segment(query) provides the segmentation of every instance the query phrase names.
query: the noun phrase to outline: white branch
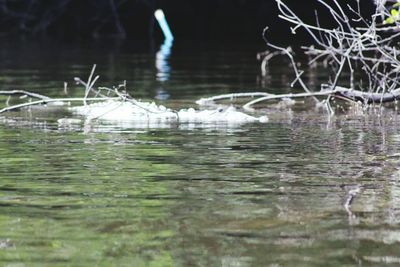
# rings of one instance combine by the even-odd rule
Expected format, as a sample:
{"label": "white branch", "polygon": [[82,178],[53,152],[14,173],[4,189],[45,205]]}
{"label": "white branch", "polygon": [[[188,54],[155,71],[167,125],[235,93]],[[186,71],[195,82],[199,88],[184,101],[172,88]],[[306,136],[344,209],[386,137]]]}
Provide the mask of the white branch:
{"label": "white branch", "polygon": [[206,105],[213,104],[213,102],[220,100],[227,99],[234,100],[232,99],[241,98],[258,97],[271,95],[272,94],[261,92],[251,92],[249,93],[236,93],[219,95],[211,97],[206,98],[202,98],[196,101],[196,104],[203,106]]}

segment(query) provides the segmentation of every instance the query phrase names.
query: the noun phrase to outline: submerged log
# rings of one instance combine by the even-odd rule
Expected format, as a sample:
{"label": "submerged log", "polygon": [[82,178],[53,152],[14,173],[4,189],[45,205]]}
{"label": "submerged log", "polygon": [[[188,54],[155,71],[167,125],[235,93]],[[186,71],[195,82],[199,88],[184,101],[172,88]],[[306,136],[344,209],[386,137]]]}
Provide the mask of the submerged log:
{"label": "submerged log", "polygon": [[[400,89],[397,89],[390,92],[382,93],[363,92],[363,91],[349,89],[344,87],[336,86],[333,96],[340,98],[345,98],[345,99],[364,104],[378,104],[383,103],[394,102],[400,99]],[[331,91],[331,86],[323,84],[322,87],[322,91],[326,90]]]}

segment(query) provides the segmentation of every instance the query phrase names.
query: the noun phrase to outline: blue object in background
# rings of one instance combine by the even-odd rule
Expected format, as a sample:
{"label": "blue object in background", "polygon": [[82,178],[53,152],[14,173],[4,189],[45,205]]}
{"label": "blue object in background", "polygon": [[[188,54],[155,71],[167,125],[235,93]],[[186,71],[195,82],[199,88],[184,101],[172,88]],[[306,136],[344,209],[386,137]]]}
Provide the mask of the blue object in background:
{"label": "blue object in background", "polygon": [[162,10],[160,9],[159,9],[155,11],[154,15],[160,26],[164,35],[166,40],[174,41],[173,40],[174,38],[167,22],[165,18],[165,16]]}
{"label": "blue object in background", "polygon": [[[160,50],[156,53],[156,57],[155,64],[157,70],[156,79],[158,81],[162,83],[163,83],[169,80],[170,76],[171,68],[169,64],[169,59],[171,52],[172,42],[173,44],[172,40],[166,39],[165,39],[163,44],[161,45]],[[155,98],[159,100],[165,100],[169,99],[170,95],[163,87],[161,84],[160,87],[157,89]]]}
{"label": "blue object in background", "polygon": [[[166,20],[163,12],[160,8],[154,12],[155,17],[158,22],[163,33],[165,38],[164,41],[156,55],[155,65],[157,70],[157,74],[156,79],[162,83],[169,80],[171,68],[168,61],[170,56],[174,38]],[[157,91],[156,98],[160,100],[167,100],[170,96],[161,86]]]}

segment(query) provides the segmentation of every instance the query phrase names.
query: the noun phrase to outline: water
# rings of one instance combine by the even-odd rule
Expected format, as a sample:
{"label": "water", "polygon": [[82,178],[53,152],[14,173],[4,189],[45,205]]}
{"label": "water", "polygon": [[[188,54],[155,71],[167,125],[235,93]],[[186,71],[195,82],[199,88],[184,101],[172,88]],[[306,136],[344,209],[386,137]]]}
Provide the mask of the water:
{"label": "water", "polygon": [[[398,129],[400,121],[395,110],[360,117],[355,111],[330,118],[306,104],[300,103],[290,110],[272,105],[262,111],[271,118],[268,124],[253,123],[232,127],[225,125],[171,125],[165,128],[125,128],[99,124],[90,129],[79,126],[68,128],[59,127],[56,120],[62,113],[49,114],[41,111],[12,113],[0,120],[0,261],[2,266],[355,266],[398,265],[400,236],[399,135]],[[73,76],[86,77],[92,63],[99,64],[100,82],[110,86],[126,78],[133,95],[150,100],[159,95],[160,87],[167,99],[162,103],[170,107],[195,107],[194,102],[199,97],[231,92],[271,90],[277,92],[290,91],[284,83],[291,78],[288,67],[280,61],[271,66],[271,80],[261,80],[255,54],[260,48],[244,44],[228,47],[219,45],[197,46],[190,44],[175,45],[166,63],[169,68],[164,72],[156,68],[154,52],[124,44],[118,47],[87,45],[79,50],[65,45],[58,49],[37,44],[19,43],[15,45],[5,45],[0,57],[0,89],[22,88],[53,96],[64,96],[63,81],[69,81],[68,95],[82,95],[82,90],[70,84]],[[361,189],[348,211],[344,205],[351,189]],[[323,79],[321,71],[315,80]]]}

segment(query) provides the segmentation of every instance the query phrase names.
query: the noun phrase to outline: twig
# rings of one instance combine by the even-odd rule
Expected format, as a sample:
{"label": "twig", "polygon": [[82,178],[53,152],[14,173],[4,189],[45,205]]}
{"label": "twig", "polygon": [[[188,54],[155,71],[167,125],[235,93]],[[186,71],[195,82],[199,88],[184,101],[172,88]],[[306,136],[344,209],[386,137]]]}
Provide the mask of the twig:
{"label": "twig", "polygon": [[215,101],[226,99],[231,99],[241,98],[258,97],[267,96],[272,94],[261,92],[251,92],[249,93],[236,93],[219,95],[211,97],[206,98],[202,98],[196,101],[196,104],[201,105],[206,105],[214,102]]}
{"label": "twig", "polygon": [[0,90],[0,95],[23,95],[35,98],[46,100],[46,99],[50,99],[49,97],[36,93],[31,92],[23,90],[2,90],[1,92]]}
{"label": "twig", "polygon": [[268,95],[251,101],[242,106],[244,107],[243,108],[248,111],[252,111],[254,110],[251,106],[257,103],[269,100],[277,99],[292,98],[301,98],[308,97],[325,96],[333,95],[338,92],[335,90],[329,90],[331,91],[326,90],[328,91],[313,92],[309,92],[294,94],[293,93],[287,94],[281,94],[277,95],[271,94]]}
{"label": "twig", "polygon": [[[281,0],[276,0],[280,13],[279,17],[284,20],[293,24],[292,33],[295,33],[297,29],[302,28],[307,32],[316,43],[318,47],[311,46],[303,47],[304,53],[315,57],[309,61],[311,64],[321,59],[327,60],[332,63],[332,71],[334,74],[332,81],[331,89],[334,90],[342,76],[344,69],[349,69],[351,73],[350,84],[349,88],[354,88],[354,82],[353,74],[356,67],[363,72],[368,78],[366,87],[369,93],[373,94],[372,97],[367,97],[364,93],[361,98],[366,99],[365,103],[378,103],[376,93],[381,93],[381,103],[387,101],[394,101],[398,99],[398,95],[394,95],[391,91],[400,86],[398,75],[400,68],[400,62],[398,59],[398,50],[394,45],[395,38],[400,35],[399,32],[390,36],[381,36],[377,33],[383,29],[378,27],[377,19],[383,11],[381,3],[377,8],[371,20],[365,20],[361,14],[359,3],[357,1],[357,9],[353,9],[349,4],[347,6],[350,12],[356,17],[355,20],[363,23],[364,27],[353,27],[350,23],[351,19],[348,16],[337,0],[332,0],[332,4],[328,4],[328,2],[323,0],[317,1],[328,10],[331,16],[336,22],[337,28],[331,29],[322,27],[319,23],[318,15],[316,15],[317,21],[315,25],[305,23]],[[303,72],[297,70],[295,63],[292,63],[296,76],[294,82],[298,82],[305,88],[302,78]],[[359,100],[360,91],[355,94],[349,93],[357,102]],[[280,51],[285,50],[283,48],[271,45],[263,35],[268,45]],[[289,58],[293,61],[293,56],[288,53]],[[390,14],[385,13],[383,17]],[[361,79],[359,83],[364,82]]]}
{"label": "twig", "polygon": [[257,54],[257,59],[260,60],[261,60],[261,69],[262,75],[263,77],[267,76],[267,67],[270,60],[275,57],[279,55],[285,55],[283,52],[279,51],[277,51],[271,52],[267,50],[267,51],[260,53]]}
{"label": "twig", "polygon": [[87,82],[86,85],[84,100],[84,104],[87,105],[86,99],[91,91],[94,84],[97,80],[99,77],[100,76],[96,76],[92,81],[92,78],[94,74],[96,68],[96,64],[93,65],[93,66]]}
{"label": "twig", "polygon": [[358,185],[354,188],[350,189],[347,193],[346,199],[343,205],[345,209],[349,216],[353,216],[354,215],[351,209],[351,206],[355,198],[361,191],[361,187],[362,186]]}
{"label": "twig", "polygon": [[[269,42],[267,38],[266,37],[266,32],[268,31],[268,27],[265,27],[263,31],[263,38],[267,45],[277,50],[286,55],[287,55],[291,62],[294,71],[296,76],[295,81],[298,81],[302,87],[307,93],[311,93],[311,92],[301,78],[303,72],[301,72],[297,69],[297,65],[295,61],[291,52],[291,48],[290,47],[286,48],[283,48],[273,44]],[[317,104],[318,103],[320,102],[316,97],[312,96],[311,96]]]}
{"label": "twig", "polygon": [[44,104],[55,102],[59,102],[78,101],[97,101],[114,100],[118,100],[121,98],[117,97],[110,97],[104,98],[100,97],[96,97],[97,98],[52,98],[39,100],[20,104],[7,107],[0,110],[0,113],[2,113],[18,109],[25,107]]}

